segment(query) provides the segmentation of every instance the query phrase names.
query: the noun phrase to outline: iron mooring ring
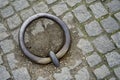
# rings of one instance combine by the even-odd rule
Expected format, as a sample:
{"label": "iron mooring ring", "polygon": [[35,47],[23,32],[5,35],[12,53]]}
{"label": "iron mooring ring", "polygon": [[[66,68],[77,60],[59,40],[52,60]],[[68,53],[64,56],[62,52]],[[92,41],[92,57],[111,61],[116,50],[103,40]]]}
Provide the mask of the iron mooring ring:
{"label": "iron mooring ring", "polygon": [[[53,63],[57,68],[59,65],[59,61],[58,59],[62,58],[68,50],[70,46],[71,39],[69,30],[66,24],[61,20],[57,17],[53,15],[46,13],[39,13],[37,14],[36,14],[30,17],[23,23],[19,32],[19,44],[21,49],[26,56],[31,60],[37,63],[42,64],[47,64],[51,62],[53,62]],[[45,58],[37,56],[31,53],[26,47],[24,38],[25,34],[25,32],[30,23],[31,23],[35,20],[40,18],[46,18],[51,20],[57,23],[62,29],[64,33],[64,39],[65,37],[64,42],[64,44],[60,50],[55,54],[54,52],[50,51],[49,56],[50,57],[45,57]]]}

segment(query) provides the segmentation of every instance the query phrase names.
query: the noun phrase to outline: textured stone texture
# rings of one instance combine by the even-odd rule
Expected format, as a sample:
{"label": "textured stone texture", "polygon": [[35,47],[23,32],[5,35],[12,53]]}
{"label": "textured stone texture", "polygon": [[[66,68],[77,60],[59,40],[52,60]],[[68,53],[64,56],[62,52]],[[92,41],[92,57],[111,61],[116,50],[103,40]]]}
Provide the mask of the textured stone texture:
{"label": "textured stone texture", "polygon": [[8,54],[7,57],[8,63],[11,69],[13,69],[17,67],[16,63],[18,62],[15,58],[15,57],[14,53],[10,53],[12,54]]}
{"label": "textured stone texture", "polygon": [[10,16],[14,14],[14,11],[12,7],[11,6],[7,6],[5,9],[1,10],[1,15],[5,18]]}
{"label": "textured stone texture", "polygon": [[71,73],[70,75],[70,71],[67,67],[63,67],[65,68],[62,68],[62,72],[60,73],[56,73],[52,76],[57,80],[71,80],[72,78]]}
{"label": "textured stone texture", "polygon": [[2,55],[0,55],[0,64],[3,64]]}
{"label": "textured stone texture", "polygon": [[13,42],[13,40],[9,39],[7,40],[2,41],[1,40],[0,45],[4,53],[8,53],[9,52],[15,48],[15,46]]}
{"label": "textured stone texture", "polygon": [[15,0],[12,4],[17,12],[18,11],[19,11],[24,9],[30,6],[29,5],[29,4],[27,0]]}
{"label": "textured stone texture", "polygon": [[47,4],[51,4],[55,2],[56,1],[58,0],[46,0],[47,2]]}
{"label": "textured stone texture", "polygon": [[87,3],[90,3],[95,1],[97,0],[86,0]]}
{"label": "textured stone texture", "polygon": [[8,0],[0,0],[0,8],[1,8],[7,5],[9,2]]}
{"label": "textured stone texture", "polygon": [[47,80],[47,79],[42,77],[38,77],[38,79],[36,80]]}
{"label": "textured stone texture", "polygon": [[119,78],[117,79],[120,79],[120,67],[116,68],[114,70],[115,75]]}
{"label": "textured stone texture", "polygon": [[101,23],[103,27],[106,31],[106,32],[111,33],[115,31],[120,29],[120,27],[116,21],[111,17],[109,17],[107,18],[102,20]]}
{"label": "textured stone texture", "polygon": [[36,13],[47,12],[49,11],[48,6],[43,2],[41,2],[33,6],[33,9]]}
{"label": "textured stone texture", "polygon": [[117,45],[118,48],[120,48],[120,32],[113,34],[111,37],[116,45]]}
{"label": "textured stone texture", "polygon": [[84,39],[80,39],[77,45],[77,47],[81,49],[84,55],[85,54],[91,52],[94,50],[91,44],[88,40]]}
{"label": "textured stone texture", "polygon": [[0,80],[8,80],[6,79],[10,78],[10,74],[9,73],[4,66],[0,65]]}
{"label": "textured stone texture", "polygon": [[114,15],[118,20],[120,23],[120,12],[119,12]]}
{"label": "textured stone texture", "polygon": [[84,6],[86,5],[82,5],[73,10],[74,13],[76,18],[77,18],[80,23],[83,22],[84,22],[90,18],[91,16],[86,7]]}
{"label": "textured stone texture", "polygon": [[71,24],[73,20],[73,15],[71,13],[67,13],[63,18],[64,23],[65,22],[69,29],[76,27],[72,24]]}
{"label": "textured stone texture", "polygon": [[33,15],[34,15],[34,11],[31,9],[26,9],[28,10],[23,10],[20,14],[23,20],[25,20],[29,17]]}
{"label": "textured stone texture", "polygon": [[110,67],[113,67],[117,65],[120,65],[120,54],[119,53],[114,51],[115,52],[113,52],[106,54],[107,61]]}
{"label": "textured stone texture", "polygon": [[113,77],[108,80],[115,80],[117,79]]}
{"label": "textured stone texture", "polygon": [[105,35],[97,37],[94,41],[93,39],[93,43],[97,50],[101,53],[105,53],[114,49],[115,49],[115,48],[114,44],[109,40],[109,38]]}
{"label": "textured stone texture", "polygon": [[58,16],[62,15],[62,14],[68,10],[68,9],[67,5],[63,2],[62,2],[58,3],[58,4],[53,6],[52,9],[54,13]]}
{"label": "textured stone texture", "polygon": [[80,69],[76,75],[75,76],[75,80],[89,80],[90,78],[90,76],[88,71],[85,67],[81,69]]}
{"label": "textured stone texture", "polygon": [[102,61],[100,56],[95,52],[94,53],[86,58],[87,61],[91,68],[92,67],[96,65]]}
{"label": "textured stone texture", "polygon": [[102,34],[102,29],[97,21],[94,21],[90,22],[90,23],[85,25],[85,29],[89,36],[95,36],[100,34],[101,32]]}
{"label": "textured stone texture", "polygon": [[[102,79],[110,74],[110,72],[108,68],[104,65],[94,70],[94,74],[96,75],[97,79]],[[102,73],[102,74],[101,75],[101,73]]]}
{"label": "textured stone texture", "polygon": [[13,77],[14,75],[15,80],[31,80],[30,76],[26,68],[23,67],[12,71]]}
{"label": "textured stone texture", "polygon": [[22,22],[20,18],[16,13],[15,15],[7,19],[7,23],[10,29],[13,29],[19,26]]}
{"label": "textured stone texture", "polygon": [[113,0],[107,4],[108,7],[110,12],[114,12],[120,10],[120,1],[118,0]]}
{"label": "textured stone texture", "polygon": [[96,18],[98,18],[102,17],[102,16],[107,14],[108,12],[107,11],[101,3],[96,3],[92,5],[90,5],[90,8],[94,14]]}
{"label": "textured stone texture", "polygon": [[75,6],[75,4],[79,3],[83,0],[64,0],[66,1],[68,5],[72,7],[73,6]]}

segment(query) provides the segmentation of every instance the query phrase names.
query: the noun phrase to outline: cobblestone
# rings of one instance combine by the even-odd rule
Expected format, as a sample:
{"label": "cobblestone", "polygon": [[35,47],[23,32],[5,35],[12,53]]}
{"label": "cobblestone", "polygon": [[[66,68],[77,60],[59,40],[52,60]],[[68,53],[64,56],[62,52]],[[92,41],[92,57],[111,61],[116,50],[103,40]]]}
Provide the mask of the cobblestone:
{"label": "cobblestone", "polygon": [[10,35],[6,33],[7,29],[5,28],[3,24],[0,23],[0,40],[2,40],[9,36]]}
{"label": "cobblestone", "polygon": [[81,2],[83,0],[65,0],[70,7],[71,5],[71,7],[76,5],[76,4]]}
{"label": "cobblestone", "polygon": [[90,5],[90,8],[94,14],[96,18],[99,18],[107,14],[108,12],[107,11],[101,3],[96,3],[92,5]]}
{"label": "cobblestone", "polygon": [[96,65],[102,61],[100,56],[95,52],[94,53],[86,58],[87,61],[91,68],[92,67]]}
{"label": "cobblestone", "polygon": [[10,74],[9,73],[4,66],[0,65],[0,80],[8,80],[6,79],[10,78]]}
{"label": "cobblestone", "polygon": [[89,23],[90,24],[85,25],[85,29],[89,36],[96,36],[100,34],[101,32],[102,34],[102,29],[97,21],[93,21]]}
{"label": "cobblestone", "polygon": [[69,29],[76,27],[72,24],[71,24],[73,19],[73,15],[71,13],[67,13],[63,18],[63,20],[67,25]]}
{"label": "cobblestone", "polygon": [[76,75],[75,74],[75,79],[78,80],[89,80],[90,78],[90,76],[88,71],[85,67],[81,69],[80,69]]}
{"label": "cobblestone", "polygon": [[2,55],[0,55],[0,64],[3,64]]}
{"label": "cobblestone", "polygon": [[86,7],[84,6],[86,5],[82,5],[73,10],[74,13],[76,18],[77,18],[80,23],[84,22],[90,18],[91,16]]}
{"label": "cobblestone", "polygon": [[86,3],[90,3],[95,1],[97,0],[86,0]]}
{"label": "cobblestone", "polygon": [[108,7],[110,12],[114,12],[120,10],[120,1],[118,0],[112,0],[111,2],[107,4]]}
{"label": "cobblestone", "polygon": [[27,69],[23,67],[12,71],[13,77],[14,75],[15,80],[30,80],[31,78],[29,74]]}
{"label": "cobblestone", "polygon": [[120,65],[120,56],[118,52],[113,51],[113,52],[106,54],[107,61],[110,67],[113,67],[117,65]]}
{"label": "cobblestone", "polygon": [[120,12],[119,12],[114,15],[119,21],[120,23]]}
{"label": "cobblestone", "polygon": [[12,7],[11,6],[7,6],[5,9],[1,10],[1,15],[5,18],[10,16],[14,14],[14,11]]}
{"label": "cobblestone", "polygon": [[20,11],[30,6],[29,5],[29,4],[27,0],[15,0],[12,4],[14,7],[16,11]]}
{"label": "cobblestone", "polygon": [[116,68],[115,67],[114,71],[117,77],[120,79],[120,67]]}
{"label": "cobblestone", "polygon": [[11,69],[13,69],[17,67],[16,63],[18,62],[15,58],[15,57],[14,53],[10,53],[12,54],[8,54],[7,57],[8,62]]}
{"label": "cobblestone", "polygon": [[7,23],[10,29],[13,29],[19,26],[22,22],[18,15],[16,13],[15,15],[7,19]]}
{"label": "cobblestone", "polygon": [[91,44],[88,40],[84,39],[80,39],[77,45],[77,47],[81,49],[84,55],[88,53],[93,51],[94,50]]}
{"label": "cobblestone", "polygon": [[8,0],[0,0],[0,8],[1,8],[7,5],[9,2]]}
{"label": "cobblestone", "polygon": [[117,79],[113,77],[108,80],[115,80]]}
{"label": "cobblestone", "polygon": [[[102,79],[110,74],[110,72],[108,68],[104,65],[101,66],[101,67],[94,70],[94,74],[96,75],[97,79]],[[102,73],[102,74],[101,75],[101,73]]]}
{"label": "cobblestone", "polygon": [[23,11],[20,13],[20,14],[22,18],[22,20],[25,20],[29,17],[33,15],[34,15],[34,11],[32,9],[28,9]]}
{"label": "cobblestone", "polygon": [[117,45],[118,48],[120,48],[120,32],[113,34],[111,37],[116,45]]}
{"label": "cobblestone", "polygon": [[14,45],[12,40],[10,39],[6,40],[2,41],[1,40],[0,45],[4,53],[7,53],[14,49],[15,46]]}
{"label": "cobblestone", "polygon": [[58,0],[46,0],[47,2],[47,4],[51,4],[55,2],[56,1]]}
{"label": "cobblestone", "polygon": [[116,21],[111,17],[109,17],[107,18],[102,20],[101,23],[103,27],[106,31],[106,32],[111,33],[115,31],[120,29],[120,27]]}
{"label": "cobblestone", "polygon": [[97,37],[95,40],[93,40],[94,47],[95,46],[100,53],[105,53],[114,49],[115,49],[115,48],[114,44],[109,40],[109,38],[105,35]]}
{"label": "cobblestone", "polygon": [[52,9],[54,13],[58,16],[62,15],[62,14],[68,10],[68,9],[67,5],[63,2],[62,2],[58,3],[58,4],[53,6]]}
{"label": "cobblestone", "polygon": [[41,2],[33,6],[33,10],[37,13],[46,12],[50,11],[49,10],[48,6],[43,2]]}
{"label": "cobblestone", "polygon": [[38,77],[38,79],[36,80],[47,80],[47,79],[42,77]]}
{"label": "cobblestone", "polygon": [[62,72],[60,73],[56,73],[52,76],[57,80],[71,80],[72,78],[71,73],[70,75],[70,71],[67,67],[63,67],[65,68],[62,68]]}

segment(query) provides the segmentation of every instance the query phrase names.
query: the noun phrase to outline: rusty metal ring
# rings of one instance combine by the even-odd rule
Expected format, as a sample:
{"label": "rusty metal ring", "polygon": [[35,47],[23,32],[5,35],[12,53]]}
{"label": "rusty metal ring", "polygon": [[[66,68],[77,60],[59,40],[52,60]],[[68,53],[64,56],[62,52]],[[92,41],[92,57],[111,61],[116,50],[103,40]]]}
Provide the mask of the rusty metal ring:
{"label": "rusty metal ring", "polygon": [[59,59],[63,57],[68,50],[69,49],[71,40],[70,39],[70,33],[68,28],[66,24],[61,20],[57,17],[53,15],[45,13],[41,13],[34,15],[30,17],[23,23],[19,32],[19,44],[21,49],[26,56],[31,60],[37,63],[42,64],[47,64],[51,62],[52,61],[50,57],[43,58],[32,54],[26,47],[25,45],[25,41],[24,38],[26,29],[29,25],[30,23],[37,19],[42,18],[46,18],[51,20],[57,23],[62,29],[64,33],[64,37],[65,39],[64,44],[60,50],[56,53],[56,57]]}

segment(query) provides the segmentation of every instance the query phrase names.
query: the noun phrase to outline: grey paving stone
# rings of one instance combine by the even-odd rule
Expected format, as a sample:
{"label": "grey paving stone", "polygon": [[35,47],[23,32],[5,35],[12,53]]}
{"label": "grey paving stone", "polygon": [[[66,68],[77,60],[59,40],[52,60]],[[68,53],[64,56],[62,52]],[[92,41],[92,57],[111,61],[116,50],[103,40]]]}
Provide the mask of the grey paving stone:
{"label": "grey paving stone", "polygon": [[102,79],[110,74],[110,72],[108,68],[104,65],[102,65],[102,66],[94,70],[94,74],[96,75],[97,79]]}
{"label": "grey paving stone", "polygon": [[33,10],[37,13],[44,12],[48,12],[49,10],[48,6],[43,2],[39,2],[41,3],[36,4],[33,6]]}
{"label": "grey paving stone", "polygon": [[84,35],[80,28],[77,27],[77,29],[79,37],[84,37]]}
{"label": "grey paving stone", "polygon": [[16,13],[15,15],[7,19],[7,23],[10,29],[13,29],[19,26],[22,22],[18,15]]}
{"label": "grey paving stone", "polygon": [[120,54],[118,52],[112,51],[114,52],[111,52],[105,55],[107,59],[107,61],[110,67],[113,67],[117,65],[120,65]]}
{"label": "grey paving stone", "polygon": [[117,79],[113,77],[108,80],[115,80]]}
{"label": "grey paving stone", "polygon": [[120,79],[120,67],[116,68],[114,70],[116,76]]}
{"label": "grey paving stone", "polygon": [[40,78],[39,76],[37,80],[47,80],[47,79],[40,76]]}
{"label": "grey paving stone", "polygon": [[19,11],[24,9],[30,6],[29,5],[29,4],[27,0],[15,0],[12,4],[17,12],[18,11]]}
{"label": "grey paving stone", "polygon": [[18,62],[15,58],[15,57],[14,53],[10,53],[12,54],[8,54],[7,57],[8,63],[11,69],[13,69],[17,67],[16,63],[18,63]]}
{"label": "grey paving stone", "polygon": [[3,64],[2,55],[0,55],[0,64]]}
{"label": "grey paving stone", "polygon": [[8,80],[6,79],[10,78],[10,74],[9,73],[4,66],[0,65],[0,80]]}
{"label": "grey paving stone", "polygon": [[86,5],[82,5],[73,10],[74,13],[76,18],[77,18],[80,23],[84,22],[90,18],[91,16],[86,7],[84,6]]}
{"label": "grey paving stone", "polygon": [[14,75],[15,80],[31,80],[31,78],[28,72],[27,68],[23,67],[12,71],[13,77]]}
{"label": "grey paving stone", "polygon": [[97,0],[86,0],[86,3],[90,3],[95,1]]}
{"label": "grey paving stone", "polygon": [[120,29],[120,27],[116,21],[111,17],[109,17],[107,18],[102,20],[101,23],[103,27],[106,31],[106,32],[111,33],[115,31]]}
{"label": "grey paving stone", "polygon": [[102,20],[101,23],[103,27],[106,31],[106,32],[111,33],[115,31],[120,29],[120,27],[116,21],[111,17],[109,17],[107,18]]}
{"label": "grey paving stone", "polygon": [[10,16],[14,14],[14,11],[12,7],[11,6],[7,6],[7,7],[1,10],[1,15],[5,18]]}
{"label": "grey paving stone", "polygon": [[20,14],[22,18],[22,20],[25,20],[29,17],[33,15],[34,15],[34,11],[31,9],[26,9],[28,10],[23,10]]}
{"label": "grey paving stone", "polygon": [[80,69],[76,75],[75,76],[75,80],[89,80],[90,78],[90,76],[88,71],[85,67],[81,69]]}
{"label": "grey paving stone", "polygon": [[0,8],[1,8],[7,5],[9,2],[8,0],[0,0]]}
{"label": "grey paving stone", "polygon": [[70,75],[70,71],[67,67],[63,67],[62,70],[62,72],[60,73],[56,73],[52,76],[57,80],[71,80],[72,78],[71,73]]}
{"label": "grey paving stone", "polygon": [[101,32],[102,34],[102,29],[98,22],[97,21],[94,21],[90,22],[90,23],[85,25],[85,29],[89,36],[96,36],[100,34]]}
{"label": "grey paving stone", "polygon": [[120,1],[118,0],[113,0],[107,4],[108,7],[110,12],[114,12],[120,10]]}
{"label": "grey paving stone", "polygon": [[91,67],[92,67],[98,64],[102,61],[100,56],[95,52],[94,53],[86,58],[87,61],[90,66]]}
{"label": "grey paving stone", "polygon": [[109,39],[106,35],[104,35],[97,37],[94,41],[93,39],[93,43],[97,50],[101,53],[105,53],[114,49],[115,49],[115,46],[114,45]]}
{"label": "grey paving stone", "polygon": [[7,30],[1,22],[0,24],[0,40],[2,40],[9,36],[9,34],[7,34],[6,30],[7,32]]}
{"label": "grey paving stone", "polygon": [[51,4],[55,2],[56,1],[58,0],[46,0],[47,2],[47,4]]}
{"label": "grey paving stone", "polygon": [[120,32],[113,34],[111,37],[116,45],[117,45],[118,48],[120,48]]}
{"label": "grey paving stone", "polygon": [[118,20],[120,23],[120,12],[119,12],[114,15]]}
{"label": "grey paving stone", "polygon": [[101,3],[97,3],[90,5],[90,8],[94,14],[96,18],[99,18],[107,14],[108,12],[107,11]]}
{"label": "grey paving stone", "polygon": [[85,39],[80,39],[77,45],[77,47],[81,49],[84,55],[88,53],[93,51],[94,50],[93,47],[89,41]]}
{"label": "grey paving stone", "polygon": [[76,4],[81,2],[83,0],[65,0],[65,3],[66,1],[68,5],[71,6],[71,7],[76,5]]}
{"label": "grey paving stone", "polygon": [[76,27],[75,26],[72,22],[73,18],[73,16],[70,12],[68,13],[63,17],[63,21],[65,22],[69,29]]}
{"label": "grey paving stone", "polygon": [[62,14],[68,10],[68,9],[67,5],[63,2],[61,2],[57,4],[52,7],[53,12],[58,16],[62,15]]}
{"label": "grey paving stone", "polygon": [[10,39],[6,40],[2,41],[1,40],[0,45],[4,53],[8,53],[9,52],[15,48],[13,41]]}
{"label": "grey paving stone", "polygon": [[35,26],[35,27],[31,32],[34,36],[39,33],[44,31],[44,29],[42,25],[41,21],[38,21]]}

